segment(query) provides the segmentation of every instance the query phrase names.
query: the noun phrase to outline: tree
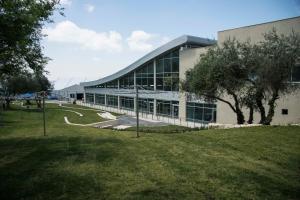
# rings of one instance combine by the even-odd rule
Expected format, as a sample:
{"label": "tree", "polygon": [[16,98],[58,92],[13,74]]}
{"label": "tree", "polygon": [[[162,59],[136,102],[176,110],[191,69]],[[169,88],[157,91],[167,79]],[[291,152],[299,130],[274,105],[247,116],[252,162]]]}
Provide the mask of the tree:
{"label": "tree", "polygon": [[[282,96],[292,92],[296,87],[291,82],[291,74],[295,66],[300,63],[300,35],[293,32],[289,35],[278,35],[274,28],[271,32],[264,34],[264,40],[256,44],[251,44],[250,40],[242,43],[235,40],[227,40],[220,46],[210,48],[206,54],[200,55],[200,62],[192,69],[186,72],[186,80],[183,84],[185,90],[191,92],[208,99],[218,100],[228,104],[237,116],[237,123],[240,124],[244,123],[244,116],[242,111],[242,107],[247,107],[250,111],[248,123],[253,123],[253,111],[259,110],[261,117],[260,124],[269,125],[273,118],[277,100]],[[235,104],[233,104],[222,97],[227,94],[233,98]],[[265,104],[270,108],[266,112]]]}
{"label": "tree", "polygon": [[[42,74],[36,74],[22,73],[22,74],[15,76],[11,76],[0,83],[4,86],[4,88],[6,96],[6,105],[9,109],[9,106],[11,99],[10,97],[24,93],[33,93],[43,91],[50,91],[54,88],[50,82],[47,78],[47,77]],[[41,103],[39,98],[36,98],[36,102],[38,107],[40,108],[41,107]]]}
{"label": "tree", "polygon": [[[45,72],[44,68],[49,59],[42,52],[41,40],[44,35],[42,33],[42,28],[45,23],[53,22],[50,18],[57,9],[62,15],[63,8],[58,7],[59,0],[0,0],[0,24],[1,28],[0,35],[0,79],[2,86],[7,88],[6,91],[13,91],[15,92],[24,91],[25,83],[26,77],[29,73],[40,74],[36,77],[40,77],[42,82],[46,77],[43,75]],[[11,98],[6,95],[6,102],[8,106]],[[10,89],[6,87],[14,87]]]}
{"label": "tree", "polygon": [[[221,47],[217,46],[210,48],[206,54],[200,55],[200,60],[193,69],[188,70],[186,74],[186,81],[182,82],[183,89],[202,97],[207,100],[218,100],[223,102],[230,106],[230,107],[236,115],[238,124],[243,124],[245,120],[242,110],[242,99],[244,94],[242,90],[244,89],[248,73],[247,69],[243,64],[241,57],[241,44],[234,39],[229,39],[223,43]],[[225,95],[229,95],[233,99],[234,103],[231,102],[224,98]]]}
{"label": "tree", "polygon": [[42,33],[42,28],[45,22],[51,22],[50,17],[56,9],[62,10],[55,6],[60,2],[57,0],[44,0],[40,1],[34,0],[0,0],[0,24],[1,28],[0,35],[0,78],[5,78],[5,75],[14,75],[26,71],[31,70],[36,72],[45,70],[43,69],[48,60],[48,58],[43,55],[42,49],[40,42],[43,36]]}
{"label": "tree", "polygon": [[[256,89],[256,103],[260,111],[261,115],[261,123],[267,125],[271,124],[274,114],[276,105],[276,101],[282,96],[290,93],[296,89],[297,87],[290,82],[293,68],[300,62],[300,35],[292,31],[292,33],[288,35],[278,35],[277,31],[274,28],[271,32],[264,34],[264,40],[258,44],[259,48],[257,51],[260,56],[254,57],[257,59],[256,63],[261,63],[255,67],[255,76],[254,85]],[[267,113],[262,100],[266,100],[269,108]]]}

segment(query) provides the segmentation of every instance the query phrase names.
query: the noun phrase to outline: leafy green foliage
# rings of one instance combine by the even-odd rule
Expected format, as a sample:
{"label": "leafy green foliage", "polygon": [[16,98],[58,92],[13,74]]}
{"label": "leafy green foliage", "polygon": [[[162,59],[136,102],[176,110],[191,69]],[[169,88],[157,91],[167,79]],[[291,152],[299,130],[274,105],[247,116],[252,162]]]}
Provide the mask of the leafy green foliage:
{"label": "leafy green foliage", "polygon": [[30,92],[34,92],[47,91],[52,90],[52,85],[48,79],[48,78],[41,74],[27,74],[25,75],[21,74],[16,76],[10,77],[4,82],[2,83],[4,88],[9,96],[11,95],[15,95]]}
{"label": "leafy green foliage", "polygon": [[49,59],[43,55],[42,48],[40,44],[42,37],[42,28],[45,22],[50,22],[50,17],[57,8],[58,0],[45,0],[41,1],[31,0],[0,0],[0,24],[1,28],[0,35],[0,76],[9,75],[13,75],[30,70],[37,72],[43,72],[45,64],[47,63]]}
{"label": "leafy green foliage", "polygon": [[[237,115],[237,124],[244,124],[244,117],[242,112],[240,103],[243,93],[241,93],[242,89],[245,87],[246,81],[245,81],[248,77],[248,69],[243,65],[241,57],[241,45],[238,41],[233,39],[234,40],[227,40],[221,47],[217,46],[211,48],[204,54],[200,55],[200,62],[196,64],[194,68],[186,72],[186,80],[183,84],[183,88],[189,92],[191,92],[203,97],[207,100],[219,100],[224,102],[228,104]],[[224,94],[230,95],[234,100],[234,104],[224,99]]]}
{"label": "leafy green foliage", "polygon": [[[200,60],[193,69],[187,71],[186,78],[187,81],[183,82],[183,89],[196,94],[208,100],[218,100],[228,104],[237,116],[237,123],[240,124],[244,123],[244,116],[242,110],[243,106],[249,108],[250,112],[248,123],[252,123],[253,119],[253,111],[258,110],[261,115],[260,123],[269,125],[272,120],[277,100],[283,95],[290,93],[296,89],[295,85],[291,84],[291,73],[296,64],[299,63],[300,53],[300,35],[293,32],[288,35],[279,35],[274,28],[271,32],[264,34],[264,40],[256,44],[252,44],[250,40],[242,43],[235,40],[229,39],[220,46],[216,46],[209,49],[207,53],[200,56]],[[230,102],[223,97],[229,95],[233,99],[234,103]],[[268,104],[268,112],[266,112],[265,104]]]}

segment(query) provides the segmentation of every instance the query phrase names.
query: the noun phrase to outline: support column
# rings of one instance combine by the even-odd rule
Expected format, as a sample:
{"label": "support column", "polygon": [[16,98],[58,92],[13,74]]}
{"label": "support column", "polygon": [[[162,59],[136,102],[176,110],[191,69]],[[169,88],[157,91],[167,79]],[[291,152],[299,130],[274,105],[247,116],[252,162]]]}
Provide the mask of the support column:
{"label": "support column", "polygon": [[[134,112],[136,112],[137,108],[136,95],[134,97]],[[134,71],[134,90],[136,87],[136,71]]]}
{"label": "support column", "polygon": [[186,121],[186,108],[187,94],[184,92],[179,92],[179,111],[178,115],[180,120],[182,121]]}
{"label": "support column", "polygon": [[157,101],[158,100],[154,99],[153,108],[153,115],[156,116],[157,114]]}
{"label": "support column", "polygon": [[94,106],[96,103],[96,94],[94,92]]}
{"label": "support column", "polygon": [[118,94],[118,108],[120,111],[120,96]]}
{"label": "support column", "polygon": [[84,99],[83,103],[86,103],[86,92],[82,93],[84,94]]}

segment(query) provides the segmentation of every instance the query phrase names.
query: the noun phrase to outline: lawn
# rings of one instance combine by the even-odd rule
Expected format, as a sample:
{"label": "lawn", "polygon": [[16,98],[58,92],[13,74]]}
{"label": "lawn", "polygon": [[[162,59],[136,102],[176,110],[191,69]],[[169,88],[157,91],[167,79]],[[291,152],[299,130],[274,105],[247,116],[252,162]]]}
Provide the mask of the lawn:
{"label": "lawn", "polygon": [[[137,199],[299,199],[300,193],[300,127],[291,126],[283,127],[259,127],[224,130],[204,130],[170,134],[160,133],[141,133],[141,137],[137,139],[134,131],[116,131],[86,127],[71,126],[64,123],[63,117],[74,115],[69,112],[64,112],[52,105],[48,105],[47,112],[47,136],[43,137],[42,113],[36,110],[26,110],[15,107],[11,110],[0,114],[0,199]],[[97,120],[99,116],[93,115]]]}

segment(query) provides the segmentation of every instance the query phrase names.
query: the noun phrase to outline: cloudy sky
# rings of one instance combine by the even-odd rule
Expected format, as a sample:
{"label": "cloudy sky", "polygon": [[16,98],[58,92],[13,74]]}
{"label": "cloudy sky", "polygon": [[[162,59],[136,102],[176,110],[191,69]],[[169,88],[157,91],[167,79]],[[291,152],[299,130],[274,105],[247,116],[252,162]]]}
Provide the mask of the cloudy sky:
{"label": "cloudy sky", "polygon": [[170,0],[105,0],[60,0],[65,10],[65,16],[53,15],[54,23],[47,24],[43,31],[47,36],[43,41],[45,55],[52,59],[45,68],[50,72],[49,79],[55,83],[55,89],[60,89],[80,82],[93,80],[107,76],[127,66],[142,56],[161,45],[175,38],[185,34],[209,38],[217,40],[217,31],[243,26],[271,21],[300,15],[300,0],[253,0],[249,1],[235,0],[184,0],[180,1]]}

